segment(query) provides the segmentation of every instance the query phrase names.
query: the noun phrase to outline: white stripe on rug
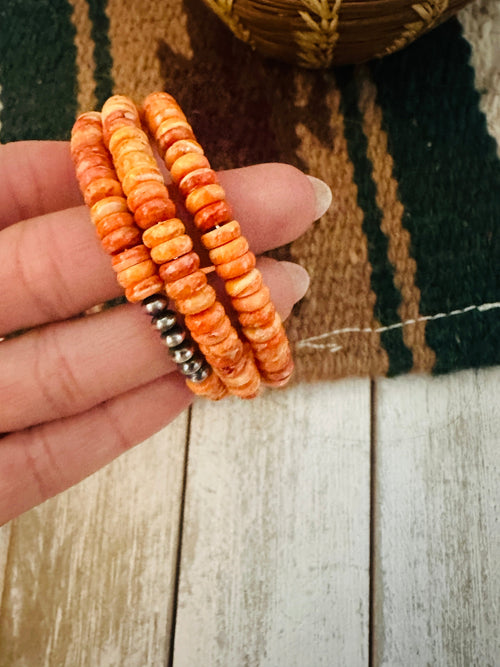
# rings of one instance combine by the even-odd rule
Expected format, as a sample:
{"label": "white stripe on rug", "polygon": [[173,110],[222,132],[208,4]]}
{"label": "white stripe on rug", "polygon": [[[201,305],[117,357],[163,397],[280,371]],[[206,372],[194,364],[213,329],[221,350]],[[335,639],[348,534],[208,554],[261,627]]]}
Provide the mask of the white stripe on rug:
{"label": "white stripe on rug", "polygon": [[480,108],[486,114],[488,131],[497,140],[497,151],[500,157],[500,2],[493,2],[489,0],[478,0],[470,4],[459,13],[458,17],[463,27],[465,37],[472,46],[472,64],[475,70],[475,86],[481,96]]}

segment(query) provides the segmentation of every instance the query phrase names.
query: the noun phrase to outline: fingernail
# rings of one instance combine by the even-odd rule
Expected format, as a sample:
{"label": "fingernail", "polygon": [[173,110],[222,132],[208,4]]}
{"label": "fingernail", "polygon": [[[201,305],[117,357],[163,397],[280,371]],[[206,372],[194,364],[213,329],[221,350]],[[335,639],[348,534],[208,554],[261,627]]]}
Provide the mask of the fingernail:
{"label": "fingernail", "polygon": [[304,297],[309,287],[310,279],[308,272],[302,266],[292,262],[285,261],[281,261],[280,264],[285,270],[292,284],[292,288],[294,293],[294,302],[297,302]]}
{"label": "fingernail", "polygon": [[333,196],[332,191],[328,185],[322,180],[316,177],[308,175],[308,178],[314,190],[316,207],[315,214],[315,220],[316,220],[323,216],[329,208],[331,204]]}

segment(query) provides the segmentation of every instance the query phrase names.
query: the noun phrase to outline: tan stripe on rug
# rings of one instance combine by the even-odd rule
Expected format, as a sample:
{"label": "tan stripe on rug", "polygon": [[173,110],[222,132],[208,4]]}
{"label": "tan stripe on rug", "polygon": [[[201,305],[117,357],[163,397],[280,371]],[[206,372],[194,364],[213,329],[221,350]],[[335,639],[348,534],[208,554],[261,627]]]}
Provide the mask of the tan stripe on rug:
{"label": "tan stripe on rug", "polygon": [[[334,147],[325,146],[303,125],[297,126],[297,134],[300,140],[299,156],[309,164],[310,173],[323,179],[332,187],[334,198],[329,212],[308,232],[291,245],[291,255],[307,268],[311,276],[310,291],[301,304],[297,316],[292,317],[288,326],[291,339],[296,343],[297,379],[309,380],[339,378],[348,375],[386,375],[388,368],[388,357],[380,342],[380,334],[375,330],[381,325],[374,316],[375,294],[371,288],[370,278],[372,269],[368,259],[367,239],[363,231],[363,212],[357,203],[357,187],[353,179],[354,169],[349,157],[344,132],[344,119],[340,109],[340,92],[333,88],[325,102],[330,110],[332,134],[336,137]],[[304,87],[305,75],[298,73],[296,77],[297,87],[296,105],[300,106],[307,99],[308,91]]]}
{"label": "tan stripe on rug", "polygon": [[191,57],[190,41],[186,28],[182,2],[156,2],[149,0],[139,2],[128,0],[108,0],[107,12],[110,20],[109,32],[113,62],[112,75],[115,85],[115,92],[131,96],[137,103],[141,103],[145,96],[154,90],[163,90],[165,84],[161,64],[156,46],[167,40],[170,47],[180,56]]}

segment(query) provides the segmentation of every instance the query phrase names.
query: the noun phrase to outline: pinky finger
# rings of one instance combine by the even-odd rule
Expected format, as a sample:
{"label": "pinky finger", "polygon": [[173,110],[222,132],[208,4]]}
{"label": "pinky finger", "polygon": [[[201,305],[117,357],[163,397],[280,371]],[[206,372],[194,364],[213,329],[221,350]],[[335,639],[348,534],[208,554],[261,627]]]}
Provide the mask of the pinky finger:
{"label": "pinky finger", "polygon": [[93,473],[136,444],[144,440],[165,426],[191,403],[193,396],[178,373],[171,373],[153,382],[125,393],[76,416],[45,423],[23,431],[11,433],[0,440],[0,525],[71,486]]}

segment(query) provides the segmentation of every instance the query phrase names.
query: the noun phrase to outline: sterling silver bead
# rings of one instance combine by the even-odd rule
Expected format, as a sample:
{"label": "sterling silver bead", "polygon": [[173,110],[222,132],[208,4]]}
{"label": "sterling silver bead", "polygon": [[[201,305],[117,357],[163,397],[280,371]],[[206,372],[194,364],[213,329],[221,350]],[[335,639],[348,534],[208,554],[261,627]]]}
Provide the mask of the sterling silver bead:
{"label": "sterling silver bead", "polygon": [[168,309],[168,298],[164,295],[158,293],[152,295],[148,297],[143,300],[142,304],[145,310],[149,315],[153,316],[157,316],[161,314],[163,310]]}
{"label": "sterling silver bead", "polygon": [[204,363],[200,369],[189,376],[189,379],[193,382],[201,382],[210,376],[212,371],[208,364]]}
{"label": "sterling silver bead", "polygon": [[162,333],[165,333],[172,329],[177,323],[176,315],[173,311],[169,310],[163,310],[157,317],[153,317],[152,321],[153,325],[156,329]]}
{"label": "sterling silver bead", "polygon": [[176,364],[182,364],[190,360],[194,356],[195,352],[194,347],[188,343],[174,348],[170,348],[169,352]]}
{"label": "sterling silver bead", "polygon": [[186,331],[177,325],[172,327],[167,331],[162,333],[162,337],[168,347],[171,348],[177,347],[183,343],[186,337]]}
{"label": "sterling silver bead", "polygon": [[204,359],[198,355],[194,355],[192,359],[184,363],[179,365],[179,369],[181,373],[187,376],[191,376],[197,372],[201,369],[204,363]]}

